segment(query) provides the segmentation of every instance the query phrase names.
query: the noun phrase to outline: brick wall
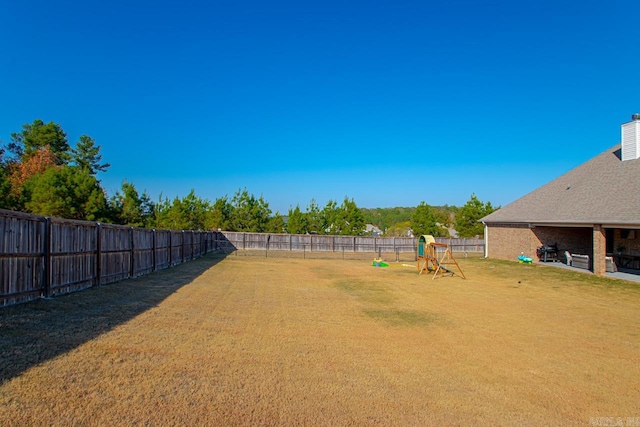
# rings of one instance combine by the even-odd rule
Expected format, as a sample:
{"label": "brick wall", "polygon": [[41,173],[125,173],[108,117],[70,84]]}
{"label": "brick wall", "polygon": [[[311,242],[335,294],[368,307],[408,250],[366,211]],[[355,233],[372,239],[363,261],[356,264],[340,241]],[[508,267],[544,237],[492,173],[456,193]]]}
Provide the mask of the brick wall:
{"label": "brick wall", "polygon": [[524,224],[493,224],[488,226],[487,233],[488,257],[500,259],[515,260],[522,253],[537,260],[536,249],[540,246],[557,244],[559,251],[559,260],[564,261],[564,251],[567,250],[572,253],[586,254],[591,256],[593,248],[593,235],[592,228],[581,228],[539,227],[530,228]]}
{"label": "brick wall", "polygon": [[532,234],[527,225],[517,224],[496,224],[487,227],[487,234],[485,237],[488,248],[487,257],[492,258],[511,260],[517,260],[517,258],[522,252],[526,256],[535,258],[535,246],[532,247]]}
{"label": "brick wall", "polygon": [[605,259],[606,253],[606,241],[605,230],[602,226],[598,225],[594,226],[593,233],[593,249],[592,264],[593,272],[597,275],[604,276],[606,272],[606,263]]}

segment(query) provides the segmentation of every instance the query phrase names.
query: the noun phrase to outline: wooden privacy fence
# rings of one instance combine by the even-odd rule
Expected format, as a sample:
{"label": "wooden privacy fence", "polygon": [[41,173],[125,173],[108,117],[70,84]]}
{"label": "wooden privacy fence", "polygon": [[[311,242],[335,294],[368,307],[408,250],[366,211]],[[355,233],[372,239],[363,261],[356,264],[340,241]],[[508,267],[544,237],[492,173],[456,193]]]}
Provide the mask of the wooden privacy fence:
{"label": "wooden privacy fence", "polygon": [[44,297],[49,297],[142,275],[192,260],[216,249],[221,233],[212,231],[152,230],[92,222],[67,220],[37,216],[0,209],[0,306],[9,305]]}
{"label": "wooden privacy fence", "polygon": [[[416,253],[417,239],[413,237],[390,237],[356,236],[310,235],[272,234],[236,232],[221,232],[223,237],[218,244],[219,248],[227,251],[238,250],[259,250],[268,251],[272,250],[289,251],[332,252],[347,252],[392,253]],[[484,253],[484,239],[474,238],[436,238],[436,242],[448,244],[453,252],[476,253]]]}
{"label": "wooden privacy fence", "polygon": [[[76,221],[38,216],[0,209],[0,306],[4,306],[62,294],[136,277],[192,260],[212,251],[261,250],[325,252],[412,253],[416,252],[416,239],[411,237],[335,236],[327,235],[300,235],[210,231],[154,230],[83,221]],[[453,252],[483,253],[484,239],[461,239],[435,238],[439,242],[449,244]]]}

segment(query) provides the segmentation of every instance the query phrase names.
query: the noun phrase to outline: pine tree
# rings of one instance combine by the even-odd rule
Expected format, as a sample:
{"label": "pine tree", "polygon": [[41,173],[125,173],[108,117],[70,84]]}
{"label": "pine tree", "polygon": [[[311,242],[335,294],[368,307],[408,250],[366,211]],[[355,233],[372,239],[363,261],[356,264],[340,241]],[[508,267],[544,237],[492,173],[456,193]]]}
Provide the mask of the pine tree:
{"label": "pine tree", "polygon": [[484,203],[477,198],[475,194],[472,194],[470,198],[464,206],[460,208],[456,215],[455,224],[456,231],[460,237],[467,237],[482,236],[484,233],[484,229],[483,225],[479,220],[489,214],[497,210],[491,204],[490,202]]}
{"label": "pine tree", "polygon": [[286,227],[288,234],[303,234],[307,233],[307,229],[306,216],[300,209],[299,204],[293,209],[289,209],[288,215],[288,219]]}
{"label": "pine tree", "polygon": [[446,236],[448,233],[442,226],[438,225],[437,214],[434,209],[423,201],[422,200],[413,213],[411,220],[411,225],[414,235],[418,236],[421,235],[431,235],[435,237],[439,237]]}
{"label": "pine tree", "polygon": [[11,137],[12,141],[8,147],[15,157],[23,161],[27,160],[41,149],[49,145],[51,151],[55,156],[57,165],[62,165],[67,163],[70,157],[70,148],[68,143],[66,134],[59,124],[51,122],[45,124],[42,120],[38,119],[31,124],[24,124],[22,132],[18,133],[12,133]]}
{"label": "pine tree", "polygon": [[101,163],[102,159],[102,156],[99,152],[101,147],[95,145],[95,140],[87,135],[82,135],[71,153],[72,157],[71,160],[78,167],[88,170],[91,175],[95,175],[99,172],[105,172],[110,167],[110,163]]}

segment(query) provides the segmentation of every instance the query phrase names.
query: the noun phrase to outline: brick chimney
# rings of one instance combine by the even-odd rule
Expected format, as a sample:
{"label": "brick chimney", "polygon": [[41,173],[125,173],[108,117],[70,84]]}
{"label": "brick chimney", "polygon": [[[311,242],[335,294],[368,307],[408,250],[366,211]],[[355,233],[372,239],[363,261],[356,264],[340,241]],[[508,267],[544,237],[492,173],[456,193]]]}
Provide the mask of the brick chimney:
{"label": "brick chimney", "polygon": [[633,114],[630,122],[622,124],[621,157],[622,161],[639,159],[640,155],[640,114]]}

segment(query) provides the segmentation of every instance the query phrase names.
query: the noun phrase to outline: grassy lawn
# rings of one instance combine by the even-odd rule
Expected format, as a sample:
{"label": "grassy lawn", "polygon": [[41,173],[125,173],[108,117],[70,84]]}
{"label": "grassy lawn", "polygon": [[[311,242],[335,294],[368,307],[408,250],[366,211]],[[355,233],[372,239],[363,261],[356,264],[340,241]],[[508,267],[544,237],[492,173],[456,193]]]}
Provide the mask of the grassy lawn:
{"label": "grassy lawn", "polygon": [[595,425],[603,417],[640,418],[640,285],[552,268],[472,258],[458,260],[467,278],[418,275],[416,269],[392,262],[389,268],[373,268],[370,260],[337,260],[210,255],[192,262],[148,276],[45,301],[0,309],[0,425],[436,425]]}

